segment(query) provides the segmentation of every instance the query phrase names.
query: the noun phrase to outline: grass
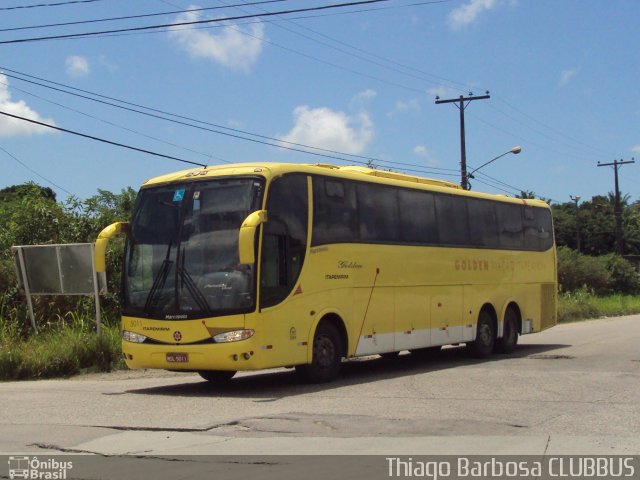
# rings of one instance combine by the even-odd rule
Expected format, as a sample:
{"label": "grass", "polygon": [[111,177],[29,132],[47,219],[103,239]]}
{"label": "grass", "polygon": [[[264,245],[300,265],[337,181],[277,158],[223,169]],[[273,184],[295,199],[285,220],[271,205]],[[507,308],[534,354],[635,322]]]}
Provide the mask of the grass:
{"label": "grass", "polygon": [[120,345],[120,333],[118,327],[103,325],[100,337],[87,328],[72,325],[25,338],[5,337],[0,340],[0,381],[62,377],[88,372],[109,371],[124,367]]}
{"label": "grass", "polygon": [[616,294],[604,297],[595,296],[584,289],[579,291],[562,294],[559,296],[558,309],[558,322],[569,322],[595,318],[619,316],[624,315],[628,315],[640,313],[640,296]]}

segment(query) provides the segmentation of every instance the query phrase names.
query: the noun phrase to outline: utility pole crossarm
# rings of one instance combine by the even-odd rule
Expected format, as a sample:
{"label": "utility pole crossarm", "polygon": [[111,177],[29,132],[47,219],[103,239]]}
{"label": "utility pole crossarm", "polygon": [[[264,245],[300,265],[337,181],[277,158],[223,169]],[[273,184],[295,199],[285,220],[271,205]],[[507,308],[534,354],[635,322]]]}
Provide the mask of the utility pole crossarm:
{"label": "utility pole crossarm", "polygon": [[469,103],[474,100],[481,100],[490,98],[488,90],[485,95],[475,96],[470,92],[468,97],[461,95],[457,98],[442,100],[437,96],[436,99],[435,104],[452,103],[457,103],[456,107],[460,110],[460,134],[461,156],[460,166],[461,172],[461,182],[460,184],[463,189],[468,190],[468,179],[466,157],[465,134],[465,129],[464,112]]}
{"label": "utility pole crossarm", "polygon": [[490,95],[488,93],[487,95],[477,96],[471,96],[467,97],[461,96],[458,98],[444,100],[436,99],[435,103],[437,104],[450,103],[460,103],[462,99],[462,101],[480,100],[485,99],[489,99]]}

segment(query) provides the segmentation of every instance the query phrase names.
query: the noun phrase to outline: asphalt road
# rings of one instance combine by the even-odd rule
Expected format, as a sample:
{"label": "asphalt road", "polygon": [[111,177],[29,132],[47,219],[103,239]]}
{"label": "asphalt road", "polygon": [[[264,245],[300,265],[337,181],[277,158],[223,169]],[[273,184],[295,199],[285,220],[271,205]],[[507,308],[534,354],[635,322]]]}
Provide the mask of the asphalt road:
{"label": "asphalt road", "polygon": [[522,337],[517,352],[483,361],[467,358],[463,348],[447,348],[436,359],[420,360],[407,353],[390,362],[377,358],[346,362],[341,379],[328,385],[302,385],[290,369],[240,374],[226,386],[212,386],[196,375],[153,371],[130,371],[80,376],[69,379],[0,383],[0,453],[8,454],[90,453],[147,456],[207,454],[233,455],[308,454],[379,454],[414,455],[529,454],[542,455],[579,454],[640,455],[640,315],[560,325],[541,333]]}

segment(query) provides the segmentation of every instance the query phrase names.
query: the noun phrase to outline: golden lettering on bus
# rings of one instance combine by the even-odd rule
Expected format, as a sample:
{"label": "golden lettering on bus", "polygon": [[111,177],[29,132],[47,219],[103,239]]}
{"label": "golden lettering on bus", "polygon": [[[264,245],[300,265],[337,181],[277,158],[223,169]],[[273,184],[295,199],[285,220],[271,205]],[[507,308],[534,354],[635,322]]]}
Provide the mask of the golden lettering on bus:
{"label": "golden lettering on bus", "polygon": [[489,264],[488,260],[484,259],[456,259],[454,262],[455,270],[460,271],[489,271]]}

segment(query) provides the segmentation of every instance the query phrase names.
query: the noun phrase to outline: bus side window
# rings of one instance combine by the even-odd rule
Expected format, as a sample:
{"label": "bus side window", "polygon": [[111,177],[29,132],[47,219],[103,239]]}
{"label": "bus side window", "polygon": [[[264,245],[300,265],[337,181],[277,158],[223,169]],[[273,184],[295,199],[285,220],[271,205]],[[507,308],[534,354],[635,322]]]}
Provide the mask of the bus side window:
{"label": "bus side window", "polygon": [[314,211],[313,218],[312,245],[347,242],[356,242],[359,238],[359,232],[357,218],[356,195],[354,182],[346,181],[339,179],[320,177],[313,177],[313,184]]}
{"label": "bus side window", "polygon": [[551,216],[548,210],[542,208],[526,207],[524,210],[524,222],[525,248],[529,250],[544,251],[551,247],[553,243]]}
{"label": "bus side window", "polygon": [[266,208],[268,219],[263,228],[260,307],[266,307],[276,305],[286,298],[294,287],[302,268],[306,249],[308,222],[307,176],[299,174],[289,174],[274,180],[269,188]]}
{"label": "bus side window", "polygon": [[470,240],[472,245],[493,248],[497,248],[499,244],[499,232],[497,215],[495,202],[486,201],[474,199],[468,202],[469,216]]}
{"label": "bus side window", "polygon": [[439,194],[435,196],[436,202],[436,210],[440,244],[450,246],[468,246],[470,243],[470,237],[468,220],[467,203],[466,198],[460,196]]}
{"label": "bus side window", "polygon": [[356,187],[357,195],[359,226],[359,235],[362,241],[364,241],[396,243],[400,241],[397,189],[374,184],[362,183],[358,183]]}
{"label": "bus side window", "polygon": [[438,243],[438,234],[436,222],[434,194],[427,192],[415,190],[400,189],[398,193],[401,240],[404,243],[420,245],[432,245]]}
{"label": "bus side window", "polygon": [[510,249],[523,249],[524,245],[523,226],[523,208],[518,205],[504,203],[498,204],[497,209],[499,221],[499,225],[501,225],[500,238],[500,247]]}

